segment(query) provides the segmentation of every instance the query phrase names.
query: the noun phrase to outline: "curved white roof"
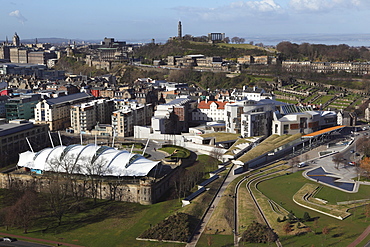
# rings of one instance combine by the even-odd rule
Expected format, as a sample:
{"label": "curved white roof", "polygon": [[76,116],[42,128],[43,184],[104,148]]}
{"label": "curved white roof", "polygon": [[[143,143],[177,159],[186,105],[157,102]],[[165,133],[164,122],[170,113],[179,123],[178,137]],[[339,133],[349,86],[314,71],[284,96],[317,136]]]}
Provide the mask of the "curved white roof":
{"label": "curved white roof", "polygon": [[93,144],[81,145],[59,146],[52,148],[47,148],[35,153],[28,151],[20,154],[19,156],[18,166],[47,171],[64,172],[89,175],[114,176],[146,176],[160,161],[151,161],[138,154],[134,154],[124,150],[117,150],[113,148],[105,146],[97,146]]}

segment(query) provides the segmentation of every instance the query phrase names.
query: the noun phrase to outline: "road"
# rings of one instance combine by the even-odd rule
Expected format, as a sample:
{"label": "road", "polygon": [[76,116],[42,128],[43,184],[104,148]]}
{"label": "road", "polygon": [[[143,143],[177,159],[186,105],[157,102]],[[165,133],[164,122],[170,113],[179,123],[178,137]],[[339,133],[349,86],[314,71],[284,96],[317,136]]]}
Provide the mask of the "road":
{"label": "road", "polygon": [[36,243],[29,242],[23,241],[5,242],[1,241],[0,243],[0,247],[45,247],[56,246],[54,245],[48,245]]}
{"label": "road", "polygon": [[[18,239],[23,239],[18,241],[10,242],[5,242],[1,241],[0,243],[0,247],[5,246],[17,246],[34,247],[38,247],[55,246],[58,244],[62,245],[60,246],[80,247],[84,247],[80,245],[66,243],[59,241],[48,240],[30,237],[29,237],[25,235],[16,235],[3,232],[0,232],[0,236],[7,236]],[[27,242],[22,240],[28,240],[40,242],[44,242],[46,244],[42,244],[31,242]]]}

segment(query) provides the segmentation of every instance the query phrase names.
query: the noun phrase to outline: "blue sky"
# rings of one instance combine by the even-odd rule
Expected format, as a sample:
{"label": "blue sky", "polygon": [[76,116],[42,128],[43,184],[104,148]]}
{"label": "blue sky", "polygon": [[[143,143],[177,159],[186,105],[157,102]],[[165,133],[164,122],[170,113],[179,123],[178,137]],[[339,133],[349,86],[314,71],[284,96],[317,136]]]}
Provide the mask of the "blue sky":
{"label": "blue sky", "polygon": [[183,25],[183,34],[190,34],[196,36],[205,35],[211,32],[223,32],[230,37],[238,36],[243,37],[248,41],[248,37],[291,34],[370,34],[368,24],[370,16],[370,0],[246,0],[242,1],[234,0],[189,0],[185,1],[173,0],[142,0],[136,1],[114,0],[85,0],[10,0],[1,2],[0,17],[0,22],[2,26],[0,30],[0,40],[12,37],[15,31],[21,38],[36,38],[53,37],[73,39],[96,39],[100,40],[106,37],[113,37],[117,40],[149,40],[153,38],[157,40],[164,40],[171,36],[177,36],[177,24],[180,19]]}

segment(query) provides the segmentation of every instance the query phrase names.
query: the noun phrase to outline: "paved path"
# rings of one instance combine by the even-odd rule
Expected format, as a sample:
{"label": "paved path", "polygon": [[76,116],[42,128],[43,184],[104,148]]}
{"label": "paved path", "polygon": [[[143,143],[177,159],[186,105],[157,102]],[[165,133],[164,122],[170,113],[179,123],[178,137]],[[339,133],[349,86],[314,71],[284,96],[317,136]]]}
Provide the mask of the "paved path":
{"label": "paved path", "polygon": [[209,207],[206,212],[205,215],[201,221],[200,225],[193,236],[191,240],[186,246],[187,247],[195,247],[197,243],[209,221],[225,190],[229,184],[231,182],[238,176],[240,176],[240,174],[236,175],[234,175],[234,166],[232,166],[231,170],[228,175],[228,176],[223,183],[220,189]]}
{"label": "paved path", "polygon": [[365,230],[357,239],[347,246],[348,247],[355,247],[364,239],[370,234],[370,224]]}
{"label": "paved path", "polygon": [[51,246],[56,246],[58,244],[62,246],[78,247],[82,247],[84,246],[72,244],[60,242],[61,241],[55,241],[42,239],[29,237],[22,235],[17,235],[1,232],[0,231],[0,235],[7,236],[15,238],[24,240],[28,240],[40,242],[51,244],[53,245]]}

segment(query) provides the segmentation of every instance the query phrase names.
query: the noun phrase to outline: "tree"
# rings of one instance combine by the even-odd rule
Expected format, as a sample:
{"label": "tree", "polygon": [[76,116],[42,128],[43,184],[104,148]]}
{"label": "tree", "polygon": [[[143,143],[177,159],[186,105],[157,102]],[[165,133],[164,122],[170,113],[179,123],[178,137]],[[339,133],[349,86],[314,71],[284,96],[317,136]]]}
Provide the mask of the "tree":
{"label": "tree", "polygon": [[230,43],[230,38],[229,37],[225,37],[224,42],[228,44]]}
{"label": "tree", "polygon": [[367,157],[363,158],[360,162],[360,169],[361,169],[363,174],[366,175],[367,178],[370,178],[370,157]]}
{"label": "tree", "polygon": [[27,233],[30,226],[32,225],[35,218],[38,214],[39,209],[38,202],[38,196],[36,192],[32,190],[27,190],[17,201],[13,206],[9,207],[6,213],[5,221],[7,228],[10,226],[15,226],[23,228],[24,233]]}
{"label": "tree", "polygon": [[286,222],[283,227],[283,230],[285,234],[289,234],[291,231],[290,222]]}
{"label": "tree", "polygon": [[318,218],[315,218],[313,226],[315,232],[315,234],[319,226],[319,222]]}
{"label": "tree", "polygon": [[365,209],[365,214],[366,218],[365,219],[365,223],[367,220],[369,216],[370,218],[370,204],[366,204]]}
{"label": "tree", "polygon": [[[101,185],[103,181],[103,177],[111,173],[111,169],[107,166],[108,162],[107,160],[102,159],[98,159],[94,161],[92,161],[86,158],[83,157],[79,159],[83,161],[80,163],[81,169],[86,176],[85,177],[88,182],[89,192],[89,197],[94,198],[94,202],[95,204],[99,196],[99,194],[102,190]],[[127,165],[125,164],[130,161],[129,160],[125,160],[127,161],[124,161],[123,165]]]}
{"label": "tree", "polygon": [[231,41],[233,43],[237,44],[238,43],[240,38],[236,36],[232,38]]}
{"label": "tree", "polygon": [[327,237],[327,236],[330,232],[330,229],[329,228],[325,226],[322,231],[322,232],[325,236],[325,241]]}
{"label": "tree", "polygon": [[336,170],[337,169],[339,168],[339,164],[343,162],[343,154],[339,153],[338,153],[334,155],[333,154],[332,160],[335,165]]}
{"label": "tree", "polygon": [[303,219],[305,221],[309,221],[311,218],[308,212],[304,212]]}
{"label": "tree", "polygon": [[277,240],[278,236],[272,229],[267,226],[266,226],[254,221],[247,227],[246,231],[243,232],[241,240],[242,242],[257,243],[269,243],[273,242]]}

